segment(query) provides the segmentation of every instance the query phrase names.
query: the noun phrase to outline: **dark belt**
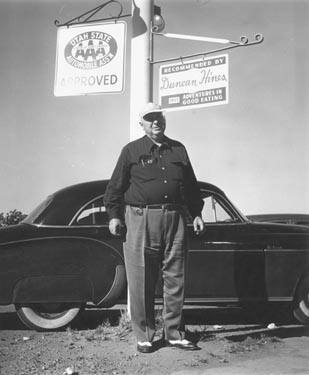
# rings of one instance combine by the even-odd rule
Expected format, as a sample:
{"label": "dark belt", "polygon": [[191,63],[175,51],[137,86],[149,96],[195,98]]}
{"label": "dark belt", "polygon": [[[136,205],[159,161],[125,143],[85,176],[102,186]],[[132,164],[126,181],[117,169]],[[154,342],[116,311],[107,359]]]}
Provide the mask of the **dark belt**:
{"label": "dark belt", "polygon": [[180,210],[184,208],[184,206],[180,204],[170,203],[163,203],[161,204],[148,204],[150,205],[142,204],[129,204],[129,206],[144,209],[142,208],[153,209],[171,210]]}

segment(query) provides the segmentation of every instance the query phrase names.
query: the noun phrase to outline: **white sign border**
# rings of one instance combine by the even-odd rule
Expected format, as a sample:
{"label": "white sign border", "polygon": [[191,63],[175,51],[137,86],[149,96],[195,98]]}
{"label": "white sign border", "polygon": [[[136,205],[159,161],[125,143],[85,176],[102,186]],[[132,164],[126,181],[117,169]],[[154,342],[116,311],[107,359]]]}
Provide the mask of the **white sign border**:
{"label": "white sign border", "polygon": [[107,22],[98,22],[88,23],[74,24],[69,26],[69,28],[84,27],[85,26],[90,27],[88,26],[93,26],[120,23],[124,24],[124,32],[123,55],[123,68],[122,75],[123,79],[122,84],[122,91],[112,91],[110,92],[106,91],[102,92],[86,93],[79,93],[63,95],[56,95],[55,93],[57,78],[57,68],[59,45],[58,47],[59,40],[58,35],[58,30],[62,28],[68,28],[67,26],[62,26],[58,27],[57,32],[56,54],[55,61],[55,71],[54,86],[53,93],[55,97],[66,97],[75,96],[73,97],[82,96],[104,95],[107,94],[111,95],[119,94],[123,94],[125,91],[125,86],[126,78],[125,74],[126,68],[126,54],[127,32],[127,22],[123,21],[111,21]]}
{"label": "white sign border", "polygon": [[[182,106],[162,108],[166,113],[169,112],[180,111],[182,110],[193,109],[197,110],[198,109],[210,107],[214,106],[218,106],[226,104],[229,104],[229,77],[228,80],[228,84],[226,87],[226,100],[223,102],[214,102],[208,105],[206,104],[195,104],[186,106]],[[223,56],[227,57],[226,58],[226,62],[228,65],[228,70],[229,68],[229,55],[227,54],[221,54],[219,55],[209,56],[209,60],[211,58],[217,58]],[[201,57],[193,59],[184,61],[179,64],[185,64],[198,61],[205,60],[206,58]],[[160,65],[159,69],[170,66],[175,65],[175,63],[172,63],[164,65]],[[162,102],[160,94],[158,94],[159,100],[159,104],[162,105]],[[160,92],[159,85],[158,86],[158,93]],[[160,70],[159,72],[159,78],[160,76]]]}

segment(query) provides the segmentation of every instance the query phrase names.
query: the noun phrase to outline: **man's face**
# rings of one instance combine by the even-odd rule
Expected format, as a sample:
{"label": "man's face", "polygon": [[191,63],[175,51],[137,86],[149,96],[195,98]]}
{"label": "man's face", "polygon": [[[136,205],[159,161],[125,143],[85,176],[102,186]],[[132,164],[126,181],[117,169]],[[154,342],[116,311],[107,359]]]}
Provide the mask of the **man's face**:
{"label": "man's face", "polygon": [[150,113],[144,116],[141,121],[141,125],[147,136],[154,140],[160,140],[164,134],[165,129],[166,127],[166,123],[164,115],[160,112],[153,112],[155,113]]}

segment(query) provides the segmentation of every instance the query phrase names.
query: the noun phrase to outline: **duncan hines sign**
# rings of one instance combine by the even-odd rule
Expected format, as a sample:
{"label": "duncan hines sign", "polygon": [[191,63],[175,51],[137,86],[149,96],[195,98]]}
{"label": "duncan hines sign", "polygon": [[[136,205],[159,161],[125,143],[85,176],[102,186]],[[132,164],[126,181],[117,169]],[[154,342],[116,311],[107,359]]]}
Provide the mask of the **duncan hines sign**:
{"label": "duncan hines sign", "polygon": [[126,24],[123,22],[111,23],[99,23],[58,27],[57,42],[56,67],[54,92],[55,96],[65,96],[104,93],[122,92],[124,88],[125,50]]}
{"label": "duncan hines sign", "polygon": [[160,66],[159,81],[159,99],[162,107],[170,110],[187,109],[224,104],[228,104],[228,54],[219,56],[215,56],[208,58],[200,58],[188,61],[165,65]]}

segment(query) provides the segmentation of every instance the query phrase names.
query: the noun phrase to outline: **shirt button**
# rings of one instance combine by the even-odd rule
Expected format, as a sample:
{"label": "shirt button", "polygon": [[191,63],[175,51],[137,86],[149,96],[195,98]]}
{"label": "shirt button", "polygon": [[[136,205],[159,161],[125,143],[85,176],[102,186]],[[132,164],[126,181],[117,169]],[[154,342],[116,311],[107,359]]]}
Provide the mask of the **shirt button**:
{"label": "shirt button", "polygon": [[165,185],[167,182],[167,180],[164,180]]}

